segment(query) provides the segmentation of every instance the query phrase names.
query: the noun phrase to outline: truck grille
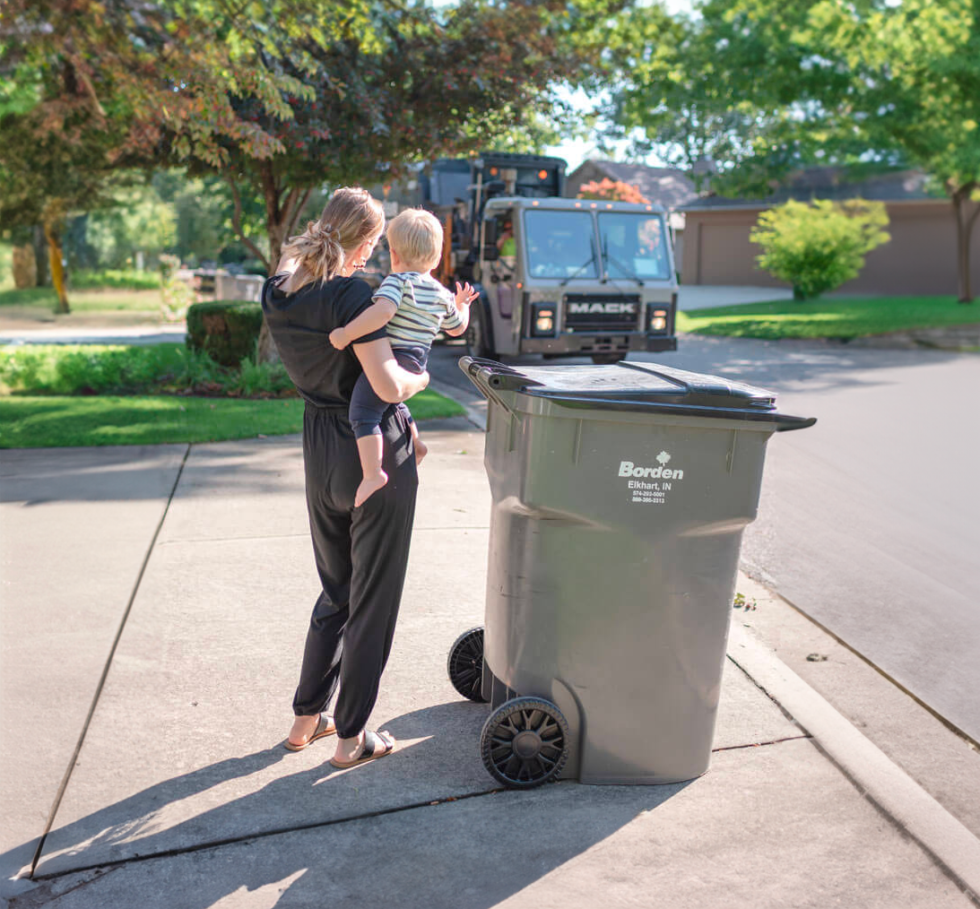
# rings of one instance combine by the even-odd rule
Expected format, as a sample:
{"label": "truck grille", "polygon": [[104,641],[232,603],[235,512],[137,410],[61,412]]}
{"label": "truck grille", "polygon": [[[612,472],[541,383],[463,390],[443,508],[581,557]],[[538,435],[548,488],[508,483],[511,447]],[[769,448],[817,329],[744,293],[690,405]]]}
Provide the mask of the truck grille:
{"label": "truck grille", "polygon": [[612,295],[568,294],[563,298],[564,308],[564,318],[566,330],[575,332],[584,331],[635,330],[639,324],[641,303],[639,295]]}

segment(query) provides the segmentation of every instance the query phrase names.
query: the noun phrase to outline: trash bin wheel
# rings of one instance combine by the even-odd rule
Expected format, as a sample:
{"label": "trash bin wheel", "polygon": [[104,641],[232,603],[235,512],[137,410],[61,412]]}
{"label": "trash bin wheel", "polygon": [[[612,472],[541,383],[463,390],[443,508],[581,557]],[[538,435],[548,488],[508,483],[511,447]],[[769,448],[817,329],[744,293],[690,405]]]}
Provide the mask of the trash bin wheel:
{"label": "trash bin wheel", "polygon": [[517,697],[506,702],[490,715],[483,728],[481,739],[481,751],[485,767],[492,776],[509,788],[528,789],[556,779],[568,759],[569,727],[559,708],[547,700],[530,697]]}
{"label": "trash bin wheel", "polygon": [[484,639],[484,626],[478,626],[465,632],[458,637],[450,649],[447,668],[450,681],[459,694],[475,702],[486,702],[481,692],[483,671]]}

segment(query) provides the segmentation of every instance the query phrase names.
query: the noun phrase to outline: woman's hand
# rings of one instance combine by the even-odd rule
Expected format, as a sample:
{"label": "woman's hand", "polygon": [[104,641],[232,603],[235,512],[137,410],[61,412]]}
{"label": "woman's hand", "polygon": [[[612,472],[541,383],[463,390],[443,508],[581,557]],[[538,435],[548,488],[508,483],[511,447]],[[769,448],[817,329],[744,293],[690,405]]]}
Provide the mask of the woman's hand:
{"label": "woman's hand", "polygon": [[406,400],[425,388],[429,381],[429,374],[425,372],[418,374],[412,373],[402,368],[395,359],[388,340],[384,338],[379,340],[353,344],[353,350],[361,364],[375,393],[383,400],[389,403],[399,403]]}

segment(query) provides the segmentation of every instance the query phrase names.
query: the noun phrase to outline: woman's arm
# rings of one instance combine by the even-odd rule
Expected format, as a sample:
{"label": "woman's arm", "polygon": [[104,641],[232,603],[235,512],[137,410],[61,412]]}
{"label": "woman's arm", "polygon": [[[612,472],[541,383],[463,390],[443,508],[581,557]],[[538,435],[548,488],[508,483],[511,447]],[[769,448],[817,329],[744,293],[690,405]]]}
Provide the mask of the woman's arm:
{"label": "woman's arm", "polygon": [[395,359],[387,338],[372,341],[353,344],[353,350],[361,364],[374,391],[381,399],[390,403],[399,403],[406,400],[421,391],[429,384],[429,372],[415,374],[403,369]]}

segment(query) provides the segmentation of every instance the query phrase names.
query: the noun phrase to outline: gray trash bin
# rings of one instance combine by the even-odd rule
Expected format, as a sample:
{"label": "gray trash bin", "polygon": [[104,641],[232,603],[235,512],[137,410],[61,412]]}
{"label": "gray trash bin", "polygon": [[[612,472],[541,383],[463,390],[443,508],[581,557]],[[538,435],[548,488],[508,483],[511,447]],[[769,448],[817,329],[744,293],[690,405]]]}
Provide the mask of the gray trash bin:
{"label": "gray trash bin", "polygon": [[602,366],[509,367],[496,362],[465,357],[459,364],[488,400],[485,464],[492,493],[485,627],[462,634],[449,654],[450,679],[465,697],[490,701],[493,711],[484,728],[480,748],[489,773],[508,786],[526,788],[561,776],[591,783],[670,783],[698,777],[709,765],[742,533],[756,515],[766,443],[773,432],[808,427],[816,421],[779,413],[771,392],[725,379],[641,362]]}

